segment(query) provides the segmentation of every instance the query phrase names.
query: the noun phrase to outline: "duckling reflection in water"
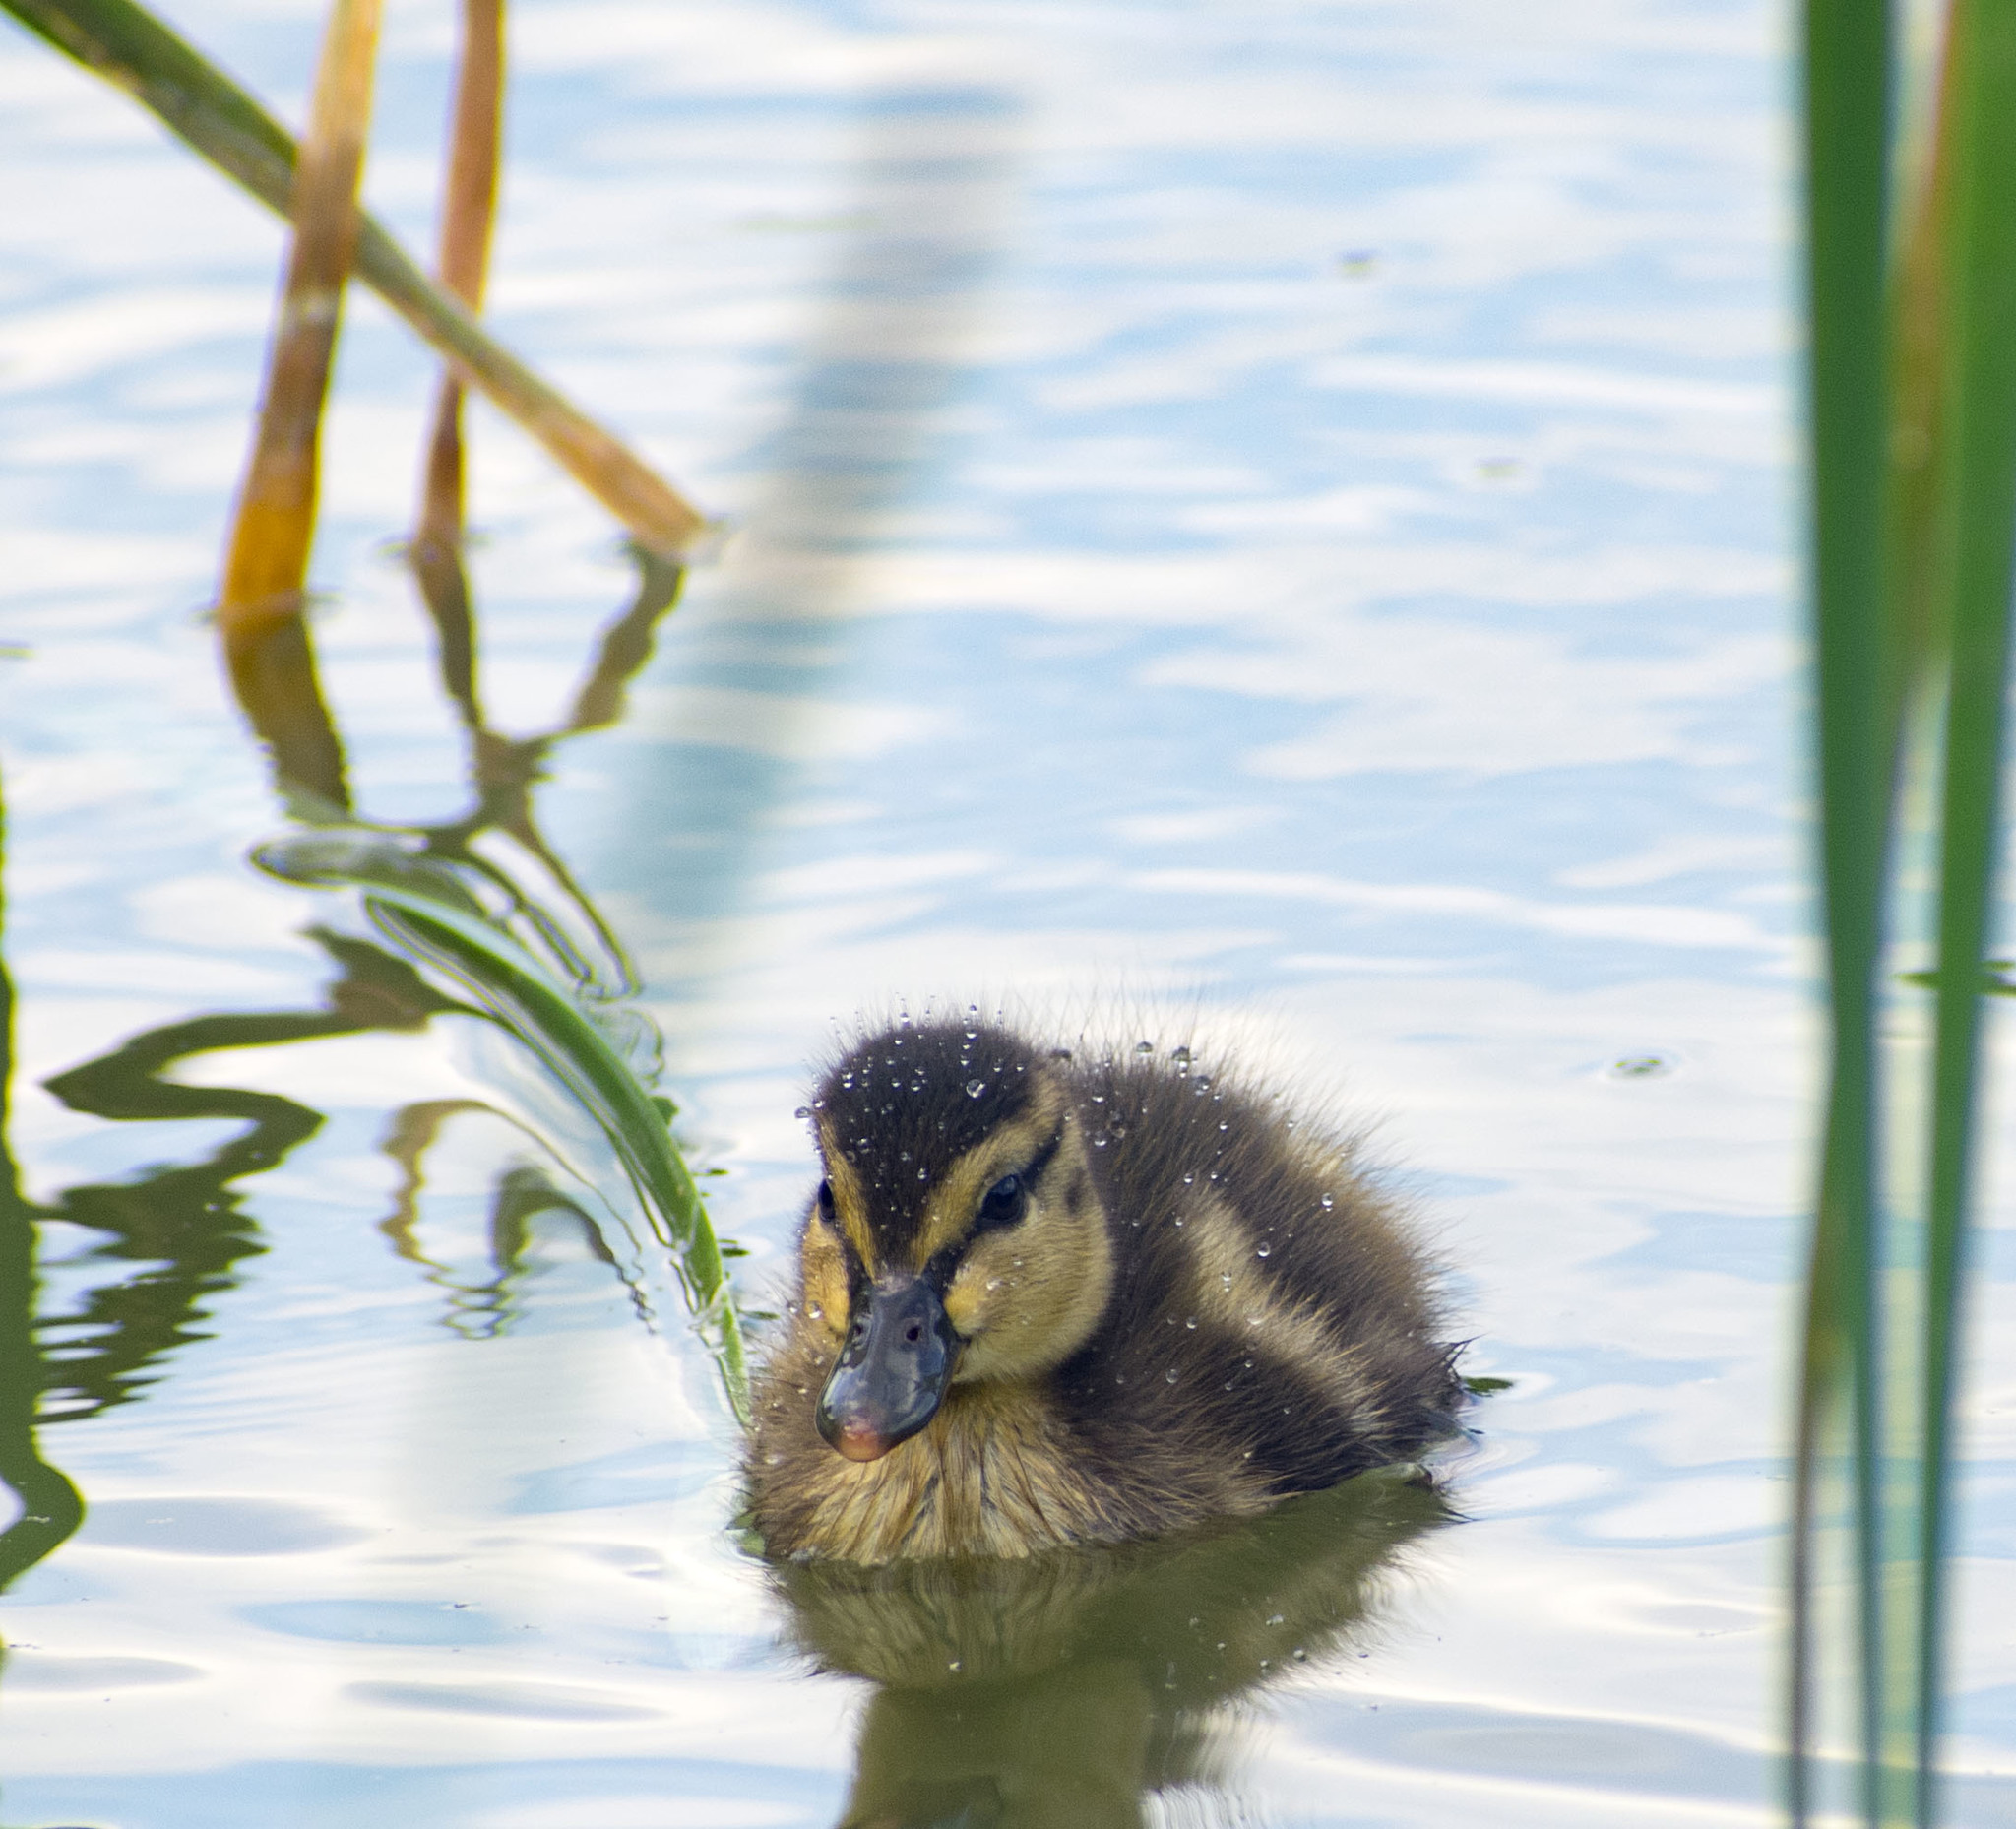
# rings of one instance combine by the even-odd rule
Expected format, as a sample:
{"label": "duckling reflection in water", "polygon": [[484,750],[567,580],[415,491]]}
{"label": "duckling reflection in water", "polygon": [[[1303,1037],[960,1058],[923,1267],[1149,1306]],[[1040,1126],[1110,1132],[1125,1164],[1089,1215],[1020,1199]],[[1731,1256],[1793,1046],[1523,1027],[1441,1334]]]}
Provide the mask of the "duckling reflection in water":
{"label": "duckling reflection in water", "polygon": [[1288,1502],[1259,1519],[1209,1524],[1143,1543],[1000,1560],[901,1561],[875,1568],[826,1559],[772,1565],[797,1647],[820,1670],[864,1675],[877,1685],[860,1720],[853,1783],[841,1829],[1142,1829],[1151,1794],[1190,1800],[1154,1820],[1249,1820],[1229,1797],[1216,1810],[1209,1799],[1235,1788],[1237,1703],[1278,1678],[1305,1675],[1344,1644],[1366,1648],[1369,1617],[1397,1552],[1448,1517],[1433,1486],[1414,1470],[1388,1468]]}
{"label": "duckling reflection in water", "polygon": [[828,1557],[863,1564],[952,1556],[1020,1557],[1065,1546],[1121,1543],[1217,1518],[1243,1517],[1414,1454],[1446,1429],[1460,1393],[1424,1263],[1386,1201],[1354,1168],[1350,1144],[1295,1121],[1265,1096],[1195,1068],[1186,1049],[1075,1058],[993,1025],[931,1021],[866,1038],[826,1074],[810,1108],[825,1172],[805,1218],[789,1323],[758,1378],[746,1470],[750,1519],[772,1556]]}

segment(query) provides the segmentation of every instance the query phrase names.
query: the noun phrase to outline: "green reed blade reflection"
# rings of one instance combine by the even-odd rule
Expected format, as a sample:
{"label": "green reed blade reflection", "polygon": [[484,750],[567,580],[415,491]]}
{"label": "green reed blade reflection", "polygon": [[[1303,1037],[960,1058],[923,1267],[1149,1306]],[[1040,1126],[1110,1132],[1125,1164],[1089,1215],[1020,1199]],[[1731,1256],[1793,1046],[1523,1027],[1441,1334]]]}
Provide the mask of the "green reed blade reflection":
{"label": "green reed blade reflection", "polygon": [[236,1283],[239,1263],[268,1249],[233,1183],[272,1170],[322,1128],[323,1114],[280,1094],[243,1087],[188,1084],[168,1076],[177,1065],[210,1052],[282,1046],[371,1032],[414,1033],[437,1015],[464,1008],[438,994],[406,962],[365,941],[310,930],[341,970],[316,1010],[238,1011],[194,1017],[134,1036],[107,1053],[49,1079],[45,1088],[70,1109],[118,1122],[236,1118],[247,1128],[193,1165],[151,1168],[130,1181],[70,1187],[43,1208],[42,1218],[69,1222],[103,1237],[88,1256],[93,1265],[136,1267],[132,1274],[99,1281],[61,1325],[74,1336],[62,1360],[50,1363],[44,1381],[47,1420],[76,1420],[145,1395],[168,1354],[200,1338],[209,1300]]}
{"label": "green reed blade reflection", "polygon": [[[566,720],[555,729],[521,737],[506,737],[489,725],[480,691],[472,605],[459,541],[435,544],[422,555],[423,537],[416,535],[409,558],[436,634],[438,667],[443,690],[457,707],[469,739],[473,803],[462,818],[425,828],[427,855],[476,871],[512,900],[514,916],[532,930],[536,943],[557,955],[568,976],[606,998],[632,995],[639,986],[626,953],[599,911],[541,833],[533,809],[533,793],[556,745],[567,737],[614,725],[624,714],[629,684],[652,657],[659,624],[676,607],[686,575],[683,566],[632,543],[629,553],[639,575],[633,600],[606,625]],[[474,848],[472,841],[489,831],[507,835],[550,885],[551,896],[523,895],[512,878]]]}
{"label": "green reed blade reflection", "polygon": [[[686,552],[707,538],[713,524],[621,442],[487,335],[467,308],[425,275],[382,226],[366,214],[359,223],[355,272],[471,384],[546,448],[548,454],[649,548],[668,554]],[[292,140],[251,96],[147,10],[128,0],[0,0],[26,27],[155,112],[183,142],[284,218],[290,214],[296,153]]]}
{"label": "green reed blade reflection", "polygon": [[466,1099],[419,1101],[401,1108],[382,1147],[402,1172],[393,1207],[377,1228],[402,1259],[417,1266],[447,1297],[446,1325],[466,1339],[486,1339],[504,1333],[516,1315],[516,1287],[533,1241],[532,1220],[562,1212],[576,1221],[589,1255],[617,1273],[643,1313],[649,1313],[640,1289],[627,1275],[591,1212],[558,1190],[543,1170],[526,1164],[508,1168],[490,1191],[488,1276],[478,1281],[462,1274],[421,1245],[419,1226],[424,1158],[450,1121],[465,1114],[502,1115],[485,1102]]}

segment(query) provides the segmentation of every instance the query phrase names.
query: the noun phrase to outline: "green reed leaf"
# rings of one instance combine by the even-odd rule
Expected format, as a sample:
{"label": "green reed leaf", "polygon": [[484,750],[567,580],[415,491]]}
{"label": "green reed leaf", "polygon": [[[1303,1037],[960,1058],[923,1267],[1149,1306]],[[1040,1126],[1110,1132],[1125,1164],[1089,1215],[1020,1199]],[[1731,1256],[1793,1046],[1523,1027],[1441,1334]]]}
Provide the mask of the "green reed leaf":
{"label": "green reed leaf", "polygon": [[[1854,1648],[1865,1823],[1934,1824],[1959,1315],[1967,1263],[1983,997],[2012,993],[2006,961],[1986,960],[1997,862],[2016,508],[2016,215],[2009,210],[2008,174],[2016,168],[2016,5],[2009,0],[1951,0],[1929,158],[1901,207],[1900,251],[1888,249],[1891,47],[1881,0],[1809,0],[1807,37],[1814,565],[1823,848],[1834,1036],[1822,1198],[1809,1284],[1794,1562],[1793,1802],[1796,1821],[1807,1820],[1812,1701],[1834,1661],[1818,1656],[1813,1597],[1821,1469],[1849,1449],[1859,1643]],[[1900,773],[1916,781],[1936,748],[1937,967],[1900,977],[1934,991],[1927,1148],[1910,1177],[1877,1175],[1877,1151],[1901,1103],[1879,1077],[1875,993],[1888,904],[1908,929],[1926,897],[1893,878]],[[1909,1281],[1876,1269],[1913,1261],[1917,1219],[1924,1220],[1923,1277]],[[1878,1410],[1885,1385],[1910,1386],[1916,1402]],[[1875,1189],[1895,1182],[1901,1205],[1882,1212]]]}
{"label": "green reed leaf", "polygon": [[1866,1758],[1873,1762],[1880,1740],[1880,1643],[1877,1337],[1874,1305],[1877,1076],[1875,1015],[1885,878],[1890,850],[1893,754],[1886,712],[1894,697],[1886,652],[1883,553],[1887,448],[1885,307],[1892,52],[1889,10],[1882,0],[1806,0],[1804,41],[1811,554],[1821,817],[1819,861],[1828,945],[1831,1055],[1818,1207],[1810,1256],[1798,1407],[1792,1581],[1791,1806],[1796,1823],[1808,1816],[1815,1664],[1815,1548],[1824,1460],[1844,1438],[1853,1443],[1857,1606],[1863,1673],[1857,1720]]}
{"label": "green reed leaf", "polygon": [[1950,1530],[1953,1417],[1978,1092],[1983,982],[2000,838],[1999,796],[2010,640],[2012,534],[2016,534],[2016,212],[2011,209],[2009,176],[2016,168],[2016,8],[2004,0],[1959,0],[1948,19],[1950,70],[1942,134],[1951,195],[1946,215],[1940,418],[1942,490],[1936,577],[1950,634],[1942,787],[1938,946],[1923,1340],[1924,1361],[1917,1554],[1921,1566],[1917,1711],[1919,1822],[1934,1820],[1933,1769],[1940,1724],[1945,1560]]}
{"label": "green reed leaf", "polygon": [[746,1426],[749,1417],[745,1345],[720,1242],[693,1178],[670,1136],[659,1100],[611,1044],[602,1027],[535,954],[491,920],[452,870],[404,850],[389,834],[310,832],[259,848],[254,856],[261,867],[291,882],[360,888],[369,916],[387,938],[447,976],[483,1012],[527,1047],[602,1130],[675,1266],[736,1416]]}

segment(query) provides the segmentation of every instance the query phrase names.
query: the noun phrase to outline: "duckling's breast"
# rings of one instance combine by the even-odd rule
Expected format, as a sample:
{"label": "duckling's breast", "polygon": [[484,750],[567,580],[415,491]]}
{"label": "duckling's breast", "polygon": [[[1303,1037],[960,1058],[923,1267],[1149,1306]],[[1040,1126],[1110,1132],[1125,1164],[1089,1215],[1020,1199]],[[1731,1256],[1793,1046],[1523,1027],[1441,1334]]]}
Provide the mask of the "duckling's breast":
{"label": "duckling's breast", "polygon": [[1073,1545],[1120,1542],[1155,1525],[1122,1501],[1040,1382],[956,1386],[925,1429],[875,1461],[855,1464],[837,1455],[796,1419],[805,1407],[793,1379],[779,1392],[769,1376],[758,1394],[758,1422],[748,1466],[752,1507],[771,1554],[809,1553],[861,1563],[956,1556],[1019,1557]]}

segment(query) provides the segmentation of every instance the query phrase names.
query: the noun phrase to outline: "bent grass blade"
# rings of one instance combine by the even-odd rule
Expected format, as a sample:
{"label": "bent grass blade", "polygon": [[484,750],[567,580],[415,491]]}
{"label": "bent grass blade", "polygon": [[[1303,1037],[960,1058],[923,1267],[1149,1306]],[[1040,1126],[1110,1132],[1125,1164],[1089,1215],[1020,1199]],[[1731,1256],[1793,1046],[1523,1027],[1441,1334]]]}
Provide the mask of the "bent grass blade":
{"label": "bent grass blade", "polygon": [[271,873],[296,883],[360,889],[368,916],[389,940],[449,978],[480,1011],[517,1039],[594,1120],[613,1149],[640,1202],[676,1267],[700,1335],[717,1364],[731,1407],[745,1427],[749,1419],[748,1379],[741,1321],[725,1272],[724,1255],[694,1180],[670,1137],[663,1111],[578,998],[518,941],[490,922],[448,869],[413,858],[375,835],[366,835],[345,850],[335,835],[317,834],[261,847],[253,859]]}
{"label": "bent grass blade", "polygon": [[[551,457],[620,521],[640,543],[668,556],[692,551],[717,531],[714,524],[623,444],[486,334],[467,308],[427,277],[384,227],[366,214],[359,218],[354,271],[474,388],[543,446]],[[297,153],[293,141],[256,100],[154,16],[130,0],[0,0],[30,30],[153,111],[188,146],[284,218],[289,217]]]}

